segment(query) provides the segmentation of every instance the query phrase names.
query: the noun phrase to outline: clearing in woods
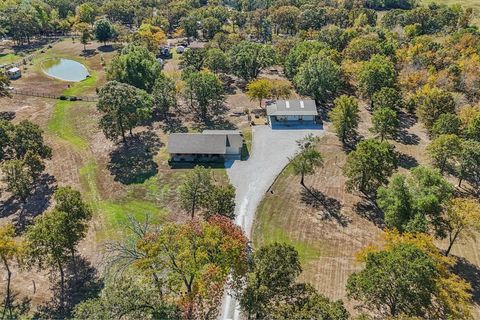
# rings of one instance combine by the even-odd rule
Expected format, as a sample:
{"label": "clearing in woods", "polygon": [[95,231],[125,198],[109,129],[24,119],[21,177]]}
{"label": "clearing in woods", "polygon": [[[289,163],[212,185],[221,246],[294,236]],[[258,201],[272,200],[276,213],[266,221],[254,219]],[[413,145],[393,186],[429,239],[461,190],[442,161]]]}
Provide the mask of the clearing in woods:
{"label": "clearing in woods", "polygon": [[[349,275],[363,267],[356,259],[356,253],[361,249],[371,244],[379,244],[381,240],[381,216],[359,196],[345,192],[345,179],[341,169],[346,159],[346,153],[327,122],[325,135],[321,139],[317,147],[324,157],[324,167],[318,169],[315,175],[305,177],[305,183],[316,197],[312,197],[300,184],[300,177],[294,175],[291,166],[287,166],[258,207],[253,228],[253,239],[255,247],[274,242],[285,242],[294,246],[299,252],[301,258],[303,271],[301,280],[312,284],[322,293],[333,299],[343,299],[347,308],[355,315],[354,302],[347,300],[345,287]],[[428,137],[420,124],[414,123],[408,115],[404,115],[402,123],[404,127],[401,141],[392,141],[400,155],[399,171],[404,171],[419,164],[428,164],[425,154],[425,148],[428,143]],[[456,267],[457,271],[472,284],[475,305],[474,318],[480,318],[480,249],[478,241],[471,240],[454,246],[453,254],[459,258]],[[365,137],[369,137],[370,114],[362,107],[359,134]],[[437,243],[441,247],[445,247],[445,243]]]}

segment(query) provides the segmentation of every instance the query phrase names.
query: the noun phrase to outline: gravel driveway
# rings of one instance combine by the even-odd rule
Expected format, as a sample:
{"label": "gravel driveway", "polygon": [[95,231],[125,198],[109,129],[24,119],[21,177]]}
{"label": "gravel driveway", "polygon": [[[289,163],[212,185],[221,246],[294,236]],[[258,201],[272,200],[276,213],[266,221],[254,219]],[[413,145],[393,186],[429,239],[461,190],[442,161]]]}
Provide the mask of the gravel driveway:
{"label": "gravel driveway", "polygon": [[[248,237],[251,237],[252,226],[256,210],[264,195],[275,179],[289,162],[289,158],[293,157],[298,149],[296,141],[311,133],[317,136],[322,134],[324,130],[300,129],[281,129],[273,130],[267,126],[256,126],[252,128],[253,137],[252,146],[250,157],[247,161],[235,161],[227,171],[230,181],[236,187],[236,223],[244,229]],[[239,319],[239,311],[235,301],[227,294],[222,307],[222,314],[221,319]]]}

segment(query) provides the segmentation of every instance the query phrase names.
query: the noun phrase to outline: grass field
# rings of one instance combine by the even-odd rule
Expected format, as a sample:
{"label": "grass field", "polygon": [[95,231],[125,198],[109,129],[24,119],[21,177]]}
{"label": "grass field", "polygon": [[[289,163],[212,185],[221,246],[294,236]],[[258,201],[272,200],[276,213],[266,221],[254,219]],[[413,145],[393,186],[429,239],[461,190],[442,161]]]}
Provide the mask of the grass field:
{"label": "grass field", "polygon": [[[314,175],[306,177],[305,182],[310,191],[305,190],[299,183],[299,177],[294,175],[290,167],[285,168],[272,187],[271,192],[266,194],[257,211],[253,229],[253,239],[255,248],[275,241],[290,243],[298,250],[302,263],[303,272],[300,280],[310,283],[323,294],[332,299],[343,299],[349,311],[356,315],[355,302],[347,299],[345,288],[349,275],[361,269],[362,265],[356,261],[356,254],[365,247],[372,244],[380,244],[382,230],[378,224],[381,218],[362,198],[345,190],[345,179],[341,169],[346,160],[346,155],[335,134],[329,132],[327,122],[327,131],[318,144],[318,148],[324,157],[324,167],[318,169]],[[455,269],[472,284],[475,307],[473,311],[475,319],[480,319],[480,241],[470,240],[455,246],[452,253],[459,258]],[[418,137],[420,141],[415,145],[407,145],[394,141],[397,151],[415,159],[420,164],[427,164],[425,149],[428,140],[421,125],[416,124],[408,129],[409,133]],[[359,133],[368,138],[368,128],[371,124],[368,112],[362,109]],[[400,163],[400,170],[404,172],[409,165]],[[445,243],[438,242],[439,247],[445,248]]]}
{"label": "grass field", "polygon": [[21,57],[13,53],[9,53],[5,54],[0,54],[0,64],[8,64],[13,63],[20,59]]}

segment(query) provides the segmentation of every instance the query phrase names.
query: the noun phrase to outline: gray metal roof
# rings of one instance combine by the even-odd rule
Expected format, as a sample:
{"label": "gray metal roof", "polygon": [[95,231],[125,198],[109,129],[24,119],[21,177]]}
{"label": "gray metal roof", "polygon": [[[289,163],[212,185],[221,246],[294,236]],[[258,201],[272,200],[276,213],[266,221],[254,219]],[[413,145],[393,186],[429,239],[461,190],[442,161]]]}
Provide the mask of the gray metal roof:
{"label": "gray metal roof", "polygon": [[226,154],[226,135],[197,133],[175,133],[168,136],[168,152],[171,154]]}
{"label": "gray metal roof", "polygon": [[277,101],[267,106],[267,116],[278,116],[301,115],[312,115],[316,116],[318,113],[315,102],[314,100],[277,100]]}
{"label": "gray metal roof", "polygon": [[240,131],[238,130],[205,130],[204,129],[203,134],[209,134],[226,135],[228,139],[228,144],[232,147],[237,148],[241,148],[243,145],[243,138]]}

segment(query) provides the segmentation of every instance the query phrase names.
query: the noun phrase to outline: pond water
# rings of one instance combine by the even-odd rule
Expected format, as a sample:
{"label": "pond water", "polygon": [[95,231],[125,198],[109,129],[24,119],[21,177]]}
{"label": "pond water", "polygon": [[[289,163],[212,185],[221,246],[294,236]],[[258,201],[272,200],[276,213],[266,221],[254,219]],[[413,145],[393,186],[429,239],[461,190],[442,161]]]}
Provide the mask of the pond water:
{"label": "pond water", "polygon": [[67,59],[59,58],[51,59],[43,61],[42,65],[44,72],[50,76],[57,78],[61,80],[73,82],[78,82],[84,80],[89,74],[87,68],[82,64],[76,61]]}

